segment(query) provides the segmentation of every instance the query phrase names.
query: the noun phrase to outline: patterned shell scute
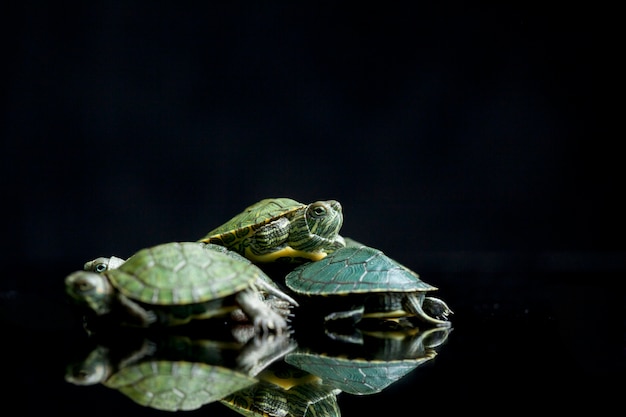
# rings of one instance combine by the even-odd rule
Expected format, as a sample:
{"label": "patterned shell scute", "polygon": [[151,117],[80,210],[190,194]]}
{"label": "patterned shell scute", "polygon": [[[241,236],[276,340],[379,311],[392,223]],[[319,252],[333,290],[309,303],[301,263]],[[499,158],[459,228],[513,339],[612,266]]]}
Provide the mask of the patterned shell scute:
{"label": "patterned shell scute", "polygon": [[320,261],[313,262],[296,267],[286,278],[286,285],[296,292],[313,295],[340,295],[360,293],[383,292],[402,292],[433,291],[437,289],[421,280],[417,274],[387,256],[379,250],[366,246],[341,248]]}
{"label": "patterned shell scute", "polygon": [[201,363],[162,361],[151,361],[124,368],[115,374],[106,382],[107,386],[117,389],[139,404],[161,410],[171,411],[184,410],[195,410],[208,403],[216,401],[227,395],[251,385],[257,381],[253,378],[226,368]]}
{"label": "patterned shell scute", "polygon": [[167,305],[180,305],[203,302],[227,296],[245,288],[258,277],[256,271],[250,263],[241,262],[221,252],[213,250],[206,244],[195,242],[175,242],[163,244],[140,250],[117,269],[109,271],[109,277],[113,283],[123,294],[145,303]]}
{"label": "patterned shell scute", "polygon": [[384,361],[380,360],[369,360],[357,358],[333,357],[301,352],[287,354],[285,362],[320,377],[325,381],[345,392],[356,395],[367,395],[379,392],[400,379],[424,362],[433,358],[432,354],[427,354],[423,357],[412,359],[404,359]]}
{"label": "patterned shell scute", "polygon": [[298,209],[305,207],[306,205],[292,199],[286,198],[271,198],[264,199],[248,207],[241,213],[237,215],[224,224],[214,229],[207,234],[207,237],[220,235],[234,232],[237,239],[247,236],[252,230],[248,229],[253,226],[261,226],[286,214]]}

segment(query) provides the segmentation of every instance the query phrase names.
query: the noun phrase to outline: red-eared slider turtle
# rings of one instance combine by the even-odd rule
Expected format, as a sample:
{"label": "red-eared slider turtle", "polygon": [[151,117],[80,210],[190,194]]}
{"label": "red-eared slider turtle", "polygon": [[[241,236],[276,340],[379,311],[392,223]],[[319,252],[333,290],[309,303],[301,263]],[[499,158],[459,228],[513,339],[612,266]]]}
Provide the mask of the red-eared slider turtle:
{"label": "red-eared slider turtle", "polygon": [[250,206],[227,222],[211,231],[199,241],[224,246],[241,254],[256,263],[280,261],[302,262],[319,260],[337,248],[344,246],[343,238],[339,235],[343,222],[342,208],[339,202],[334,200],[320,201],[309,204],[304,204],[288,198],[272,198],[262,200]]}
{"label": "red-eared slider turtle", "polygon": [[364,317],[397,318],[415,317],[426,324],[441,326],[450,326],[447,316],[452,313],[444,301],[425,295],[438,289],[422,281],[416,273],[385,255],[382,251],[356,243],[350,243],[346,247],[338,249],[320,261],[307,263],[296,267],[285,277],[286,286],[298,295],[316,297],[311,303],[316,311],[321,311],[323,305],[331,312],[325,317],[326,321],[349,317],[358,322]]}
{"label": "red-eared slider turtle", "polygon": [[259,288],[293,305],[298,305],[293,299],[262,279],[262,272],[254,263],[237,260],[233,256],[224,253],[222,248],[198,242],[171,242],[140,250],[117,268],[98,273],[87,271],[76,271],[65,279],[66,291],[71,297],[92,310],[98,315],[107,315],[114,312],[122,312],[123,321],[128,324],[146,327],[153,325],[177,325],[186,323],[193,319],[202,319],[225,315],[240,309],[246,314],[257,330],[282,332],[288,327],[286,319],[263,302]]}
{"label": "red-eared slider turtle", "polygon": [[[290,302],[285,298],[285,294],[267,274],[262,269],[256,268],[259,275],[258,279],[263,280],[262,285],[257,285],[258,289],[262,295],[265,302],[275,311],[287,318],[292,315],[291,308],[297,305],[293,299],[289,297]],[[109,257],[99,257],[85,263],[83,270],[102,273],[110,269],[116,269],[123,264],[125,260],[115,256]],[[236,261],[247,263],[251,263],[251,261],[243,256],[222,246],[213,244],[206,244],[206,247],[232,257]],[[246,318],[244,313],[238,310],[232,314],[234,318],[245,321]],[[269,286],[277,291],[270,291],[265,290]]]}

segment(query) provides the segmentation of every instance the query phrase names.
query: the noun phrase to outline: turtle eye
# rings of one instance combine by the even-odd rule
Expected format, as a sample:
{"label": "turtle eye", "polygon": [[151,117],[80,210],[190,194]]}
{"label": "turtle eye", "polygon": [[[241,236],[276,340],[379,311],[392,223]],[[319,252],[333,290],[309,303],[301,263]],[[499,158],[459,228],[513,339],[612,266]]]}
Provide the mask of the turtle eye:
{"label": "turtle eye", "polygon": [[326,208],[322,205],[311,206],[311,212],[314,217],[322,217],[326,215]]}
{"label": "turtle eye", "polygon": [[94,267],[94,271],[100,273],[105,272],[107,269],[107,265],[104,263],[99,263]]}

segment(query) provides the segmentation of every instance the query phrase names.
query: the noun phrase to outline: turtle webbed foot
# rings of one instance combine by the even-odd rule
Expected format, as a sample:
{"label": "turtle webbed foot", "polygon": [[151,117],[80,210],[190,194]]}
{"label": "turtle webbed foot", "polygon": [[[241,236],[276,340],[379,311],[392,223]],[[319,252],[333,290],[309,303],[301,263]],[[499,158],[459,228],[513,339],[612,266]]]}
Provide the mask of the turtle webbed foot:
{"label": "turtle webbed foot", "polygon": [[445,321],[449,320],[449,316],[453,314],[453,312],[444,301],[438,298],[432,297],[425,297],[423,304],[423,310],[432,317],[441,320]]}
{"label": "turtle webbed foot", "polygon": [[292,309],[293,305],[284,300],[275,297],[271,296],[264,301],[270,308],[288,321],[293,315]]}
{"label": "turtle webbed foot", "polygon": [[257,314],[253,321],[255,328],[262,334],[274,333],[279,334],[283,333],[288,327],[287,320],[282,316],[272,310],[266,310],[268,311]]}
{"label": "turtle webbed foot", "polygon": [[256,330],[262,334],[275,333],[280,334],[288,328],[288,324],[286,318],[273,310],[270,306],[260,299],[258,292],[253,288],[249,288],[238,293],[237,300],[241,308],[251,320]]}

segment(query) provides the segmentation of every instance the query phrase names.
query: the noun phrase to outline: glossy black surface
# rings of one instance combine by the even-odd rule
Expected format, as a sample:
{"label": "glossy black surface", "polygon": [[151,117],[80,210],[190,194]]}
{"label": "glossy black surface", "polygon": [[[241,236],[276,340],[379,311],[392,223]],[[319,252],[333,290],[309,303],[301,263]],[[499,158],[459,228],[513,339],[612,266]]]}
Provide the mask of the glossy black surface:
{"label": "glossy black surface", "polygon": [[[454,310],[453,329],[436,357],[377,394],[359,396],[343,393],[337,397],[343,416],[358,415],[382,404],[394,406],[419,404],[421,410],[430,414],[439,412],[452,404],[462,404],[465,409],[492,415],[497,415],[504,406],[531,411],[540,405],[556,409],[573,409],[572,398],[576,398],[576,407],[604,409],[615,402],[623,371],[623,294],[600,287],[597,282],[611,283],[622,275],[607,273],[579,273],[571,272],[536,273],[529,277],[527,273],[463,273],[433,274],[432,279],[440,285],[440,294]],[[141,407],[119,393],[103,386],[74,386],[64,380],[66,366],[90,346],[79,315],[67,301],[60,286],[52,284],[61,280],[62,274],[27,267],[21,276],[24,283],[44,273],[50,274],[46,292],[25,283],[15,290],[3,291],[1,316],[4,338],[5,376],[9,382],[10,401],[25,413],[40,413],[49,408],[71,416],[87,409],[90,415],[103,416],[118,412],[140,415],[154,415],[165,412]],[[294,339],[324,347],[323,336],[317,337],[312,328],[296,327]],[[187,414],[192,415],[238,415],[214,402]],[[24,396],[33,400],[23,401]]]}

